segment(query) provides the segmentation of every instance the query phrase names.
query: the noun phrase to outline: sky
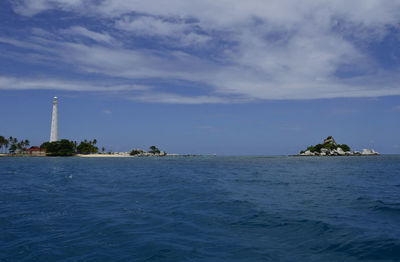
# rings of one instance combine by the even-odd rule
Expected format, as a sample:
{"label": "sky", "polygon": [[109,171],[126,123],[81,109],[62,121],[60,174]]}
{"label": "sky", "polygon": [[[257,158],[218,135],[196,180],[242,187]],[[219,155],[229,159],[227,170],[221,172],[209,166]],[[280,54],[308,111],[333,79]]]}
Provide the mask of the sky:
{"label": "sky", "polygon": [[112,151],[127,151],[133,148],[147,148],[154,144],[170,153],[236,155],[279,155],[294,154],[312,144],[320,143],[326,137],[332,135],[340,143],[346,143],[354,149],[373,148],[379,152],[391,154],[400,153],[400,47],[400,0],[356,0],[350,1],[228,0],[169,0],[152,0],[144,1],[122,0],[2,0],[0,6],[0,135],[25,138],[38,145],[49,139],[51,119],[52,96],[59,96],[59,138],[79,140],[96,138],[100,146]]}

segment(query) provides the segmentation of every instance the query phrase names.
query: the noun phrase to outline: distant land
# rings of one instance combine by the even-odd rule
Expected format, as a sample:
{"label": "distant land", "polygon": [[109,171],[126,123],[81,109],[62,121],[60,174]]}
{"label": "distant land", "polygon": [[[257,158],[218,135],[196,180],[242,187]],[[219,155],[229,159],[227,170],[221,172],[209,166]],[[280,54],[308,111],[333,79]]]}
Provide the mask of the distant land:
{"label": "distant land", "polygon": [[114,152],[108,151],[102,146],[101,151],[97,145],[97,139],[89,140],[84,140],[79,143],[65,139],[62,139],[58,141],[49,142],[45,142],[38,146],[31,146],[28,139],[18,140],[20,139],[10,136],[8,139],[0,135],[0,156],[24,156],[28,157],[33,156],[39,157],[54,156],[68,156],[91,157],[154,157],[173,156],[177,156],[177,154],[169,154],[166,152],[161,150],[155,146],[150,146],[149,150],[137,149],[133,149],[129,152]]}
{"label": "distant land", "polygon": [[364,149],[361,151],[351,151],[351,148],[346,144],[337,144],[333,136],[329,136],[325,139],[324,139],[322,144],[318,144],[314,146],[310,146],[305,150],[300,151],[299,156],[359,156],[374,155],[378,155],[380,154],[373,149]]}

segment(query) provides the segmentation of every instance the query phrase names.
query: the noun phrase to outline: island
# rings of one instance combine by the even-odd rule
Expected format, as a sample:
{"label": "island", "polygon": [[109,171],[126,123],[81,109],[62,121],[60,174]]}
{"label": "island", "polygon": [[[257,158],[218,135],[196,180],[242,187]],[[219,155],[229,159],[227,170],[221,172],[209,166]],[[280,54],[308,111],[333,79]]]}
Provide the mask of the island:
{"label": "island", "polygon": [[373,149],[364,149],[360,152],[361,151],[351,151],[351,148],[346,144],[337,144],[333,136],[329,136],[325,139],[324,139],[322,144],[318,144],[314,146],[309,146],[306,150],[302,150],[297,156],[361,156],[378,155],[380,154]]}
{"label": "island", "polygon": [[65,139],[49,142],[45,142],[38,146],[30,146],[30,141],[26,139],[21,140],[11,136],[8,138],[0,135],[0,157],[56,157],[54,156],[61,157],[73,156],[82,157],[154,157],[175,156],[179,156],[179,154],[170,154],[157,148],[156,146],[150,146],[148,151],[141,149],[133,149],[129,152],[114,152],[108,151],[108,153],[104,147],[101,148],[101,153],[97,145],[97,139],[89,140],[85,139],[79,143],[76,141]]}

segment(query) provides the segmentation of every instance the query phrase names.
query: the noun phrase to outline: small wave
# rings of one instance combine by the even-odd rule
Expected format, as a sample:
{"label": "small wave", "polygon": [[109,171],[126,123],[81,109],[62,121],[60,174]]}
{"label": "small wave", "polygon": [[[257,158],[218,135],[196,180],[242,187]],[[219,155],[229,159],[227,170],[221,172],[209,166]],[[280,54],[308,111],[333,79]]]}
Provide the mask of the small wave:
{"label": "small wave", "polygon": [[272,227],[272,226],[277,223],[270,219],[274,216],[263,211],[259,211],[253,210],[254,211],[250,211],[247,215],[240,217],[236,220],[232,222],[231,221],[231,225],[236,226],[257,227],[261,227],[263,228],[268,227]]}
{"label": "small wave", "polygon": [[374,240],[353,240],[335,244],[331,245],[321,252],[332,251],[337,252],[344,253],[350,256],[359,258],[360,259],[370,261],[382,260],[387,261],[400,261],[400,244],[392,239],[376,239]]}
{"label": "small wave", "polygon": [[372,210],[385,213],[392,214],[400,215],[400,203],[386,203],[380,200],[378,200],[374,206],[373,205]]}

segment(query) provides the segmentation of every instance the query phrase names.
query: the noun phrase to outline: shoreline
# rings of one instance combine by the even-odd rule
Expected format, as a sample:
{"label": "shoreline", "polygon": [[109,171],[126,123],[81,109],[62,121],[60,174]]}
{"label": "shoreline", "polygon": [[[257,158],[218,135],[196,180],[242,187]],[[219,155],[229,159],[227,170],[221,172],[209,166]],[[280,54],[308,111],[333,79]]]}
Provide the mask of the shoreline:
{"label": "shoreline", "polygon": [[[165,156],[152,155],[146,156],[131,155],[117,154],[87,154],[89,155],[82,154],[78,154],[71,156],[51,156],[41,155],[19,154],[8,154],[0,153],[0,157],[20,157],[24,158],[37,157],[50,157],[48,158],[57,157],[68,157],[91,158],[138,158],[171,157],[206,157],[210,156],[214,157],[218,156],[213,154],[211,155],[191,155],[169,154]],[[316,157],[320,158],[341,157],[367,157],[371,156],[394,155],[399,155],[397,154],[390,154],[368,155],[328,155],[324,156],[318,155],[304,155],[293,154],[289,155],[218,155],[221,157],[247,157],[251,156],[256,157]]]}
{"label": "shoreline", "polygon": [[137,155],[121,154],[78,154],[70,156],[49,156],[45,155],[25,154],[6,154],[0,153],[0,157],[71,157],[92,158],[104,158],[108,157],[113,158],[128,158],[149,157],[163,157],[170,156],[168,157],[184,156],[188,156],[186,155],[172,154],[168,154],[164,156],[156,155],[151,155],[141,156]]}
{"label": "shoreline", "polygon": [[134,157],[130,155],[114,154],[77,154],[73,156],[75,156],[76,157],[89,158],[93,158],[110,157]]}

